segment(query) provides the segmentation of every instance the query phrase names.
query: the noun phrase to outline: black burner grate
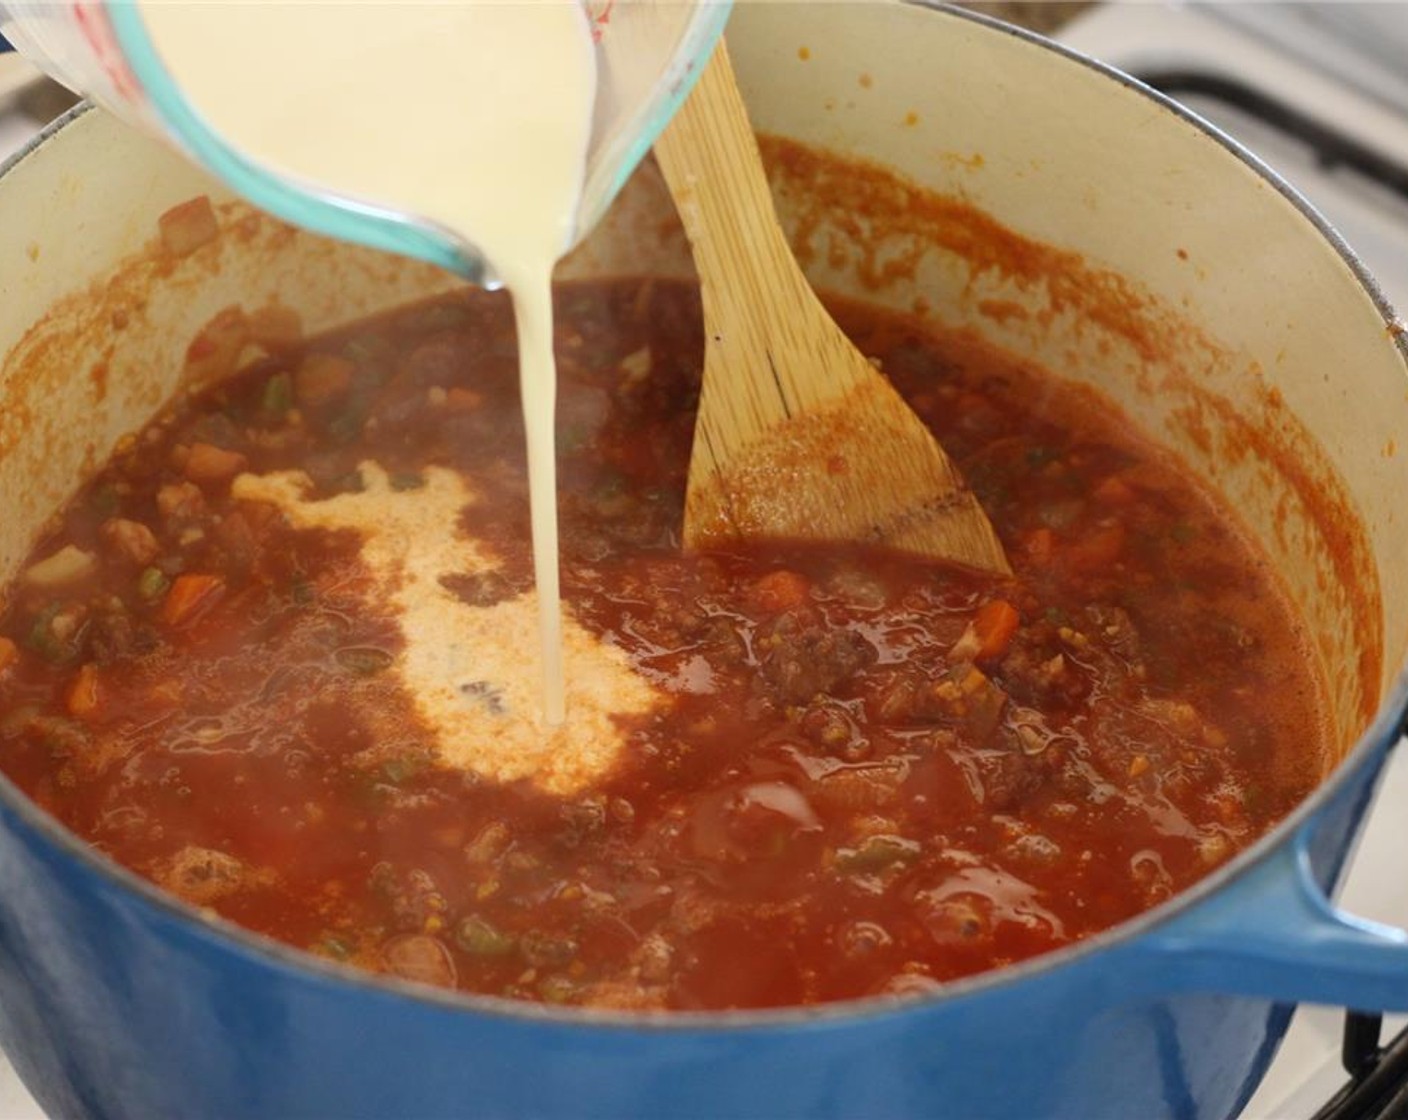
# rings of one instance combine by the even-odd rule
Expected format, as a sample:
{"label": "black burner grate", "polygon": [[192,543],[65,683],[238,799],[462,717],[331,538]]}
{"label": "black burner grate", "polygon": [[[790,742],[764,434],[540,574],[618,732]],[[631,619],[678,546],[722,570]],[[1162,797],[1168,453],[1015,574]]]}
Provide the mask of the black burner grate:
{"label": "black burner grate", "polygon": [[1311,1120],[1400,1120],[1408,1116],[1408,1026],[1386,1044],[1381,1045],[1382,1014],[1349,1011],[1346,1016],[1342,1048],[1343,1065],[1350,1076],[1350,1081],[1316,1113]]}

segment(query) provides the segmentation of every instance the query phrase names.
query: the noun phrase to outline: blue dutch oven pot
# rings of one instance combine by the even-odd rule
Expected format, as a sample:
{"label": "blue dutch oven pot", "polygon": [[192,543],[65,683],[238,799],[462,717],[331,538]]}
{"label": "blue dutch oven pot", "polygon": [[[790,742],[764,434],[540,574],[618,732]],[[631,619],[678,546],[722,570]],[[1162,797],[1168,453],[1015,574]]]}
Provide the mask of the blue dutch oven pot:
{"label": "blue dutch oven pot", "polygon": [[[769,1012],[643,1016],[575,1011],[443,993],[349,970],[199,915],[92,852],[0,779],[0,1040],[29,1089],[53,1116],[130,1118],[587,1117],[1225,1117],[1236,1114],[1263,1075],[1298,1000],[1367,1009],[1408,1010],[1408,935],[1342,914],[1329,901],[1403,716],[1408,685],[1393,674],[1404,638],[1385,623],[1383,694],[1376,716],[1319,789],[1275,831],[1189,891],[1135,920],[1072,948],[917,998]],[[993,96],[1007,97],[1022,66],[1053,68],[1044,81],[1100,89],[1182,142],[1258,176],[1272,207],[1292,208],[1362,298],[1375,337],[1403,384],[1403,353],[1383,329],[1393,316],[1345,248],[1289,191],[1240,151],[1152,93],[1022,33],[968,15],[893,7],[825,5],[803,12],[762,4],[735,15],[735,56],[747,92],[764,87],[802,42],[815,56],[878,44],[933,51],[934,66],[1004,64],[991,72]],[[97,113],[79,110],[0,171],[0,213],[14,223],[17,197],[37,191],[26,221],[42,226],[41,210],[83,205],[84,191],[118,197],[128,179],[157,194],[172,174],[155,154],[121,155],[140,141]],[[761,100],[764,126],[783,125],[807,94],[803,77],[794,96]],[[0,303],[24,297],[0,227]],[[93,149],[92,183],[70,172]]]}

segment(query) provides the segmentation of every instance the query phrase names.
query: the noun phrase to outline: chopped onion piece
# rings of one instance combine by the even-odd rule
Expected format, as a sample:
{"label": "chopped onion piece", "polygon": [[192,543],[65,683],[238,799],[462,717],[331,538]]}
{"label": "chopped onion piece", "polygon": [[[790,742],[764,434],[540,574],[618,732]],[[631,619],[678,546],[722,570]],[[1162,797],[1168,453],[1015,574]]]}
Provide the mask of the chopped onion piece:
{"label": "chopped onion piece", "polygon": [[29,567],[25,572],[23,578],[28,585],[42,589],[58,588],[77,582],[93,573],[97,566],[96,556],[69,543],[53,554]]}

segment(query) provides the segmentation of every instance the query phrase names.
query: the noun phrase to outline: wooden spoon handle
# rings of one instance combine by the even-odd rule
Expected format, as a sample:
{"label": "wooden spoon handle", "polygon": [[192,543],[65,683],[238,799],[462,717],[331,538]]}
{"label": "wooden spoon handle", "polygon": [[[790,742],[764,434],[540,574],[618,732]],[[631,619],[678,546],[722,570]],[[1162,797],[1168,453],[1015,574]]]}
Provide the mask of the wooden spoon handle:
{"label": "wooden spoon handle", "polygon": [[[720,41],[693,91],[655,145],[655,153],[690,240],[699,276],[706,328],[711,332],[710,346],[722,348],[711,370],[765,382],[729,390],[730,395],[774,391],[780,398],[777,407],[765,407],[767,421],[777,414],[793,415],[848,390],[854,384],[842,362],[825,377],[809,377],[819,336],[838,346],[849,346],[806,280],[777,221],[766,173],[724,43]],[[745,356],[775,355],[771,379],[761,378]],[[730,353],[746,360],[729,360]]]}
{"label": "wooden spoon handle", "polygon": [[[698,80],[695,91],[687,98],[664,133],[657,139],[654,150],[694,250],[701,277],[728,277],[730,284],[753,285],[773,278],[779,259],[785,259],[789,271],[796,272],[791,253],[776,221],[771,194],[759,151],[723,40],[719,42]],[[752,304],[754,310],[767,305],[770,300],[758,297]],[[757,295],[776,298],[776,292],[753,292]]]}
{"label": "wooden spoon handle", "polygon": [[655,145],[656,156],[690,239],[700,283],[705,337],[704,371],[686,496],[685,547],[768,538],[876,542],[1005,573],[1007,564],[991,525],[932,435],[894,389],[849,341],[811,290],[776,219],[766,175],[725,48],[720,42],[689,98]]}

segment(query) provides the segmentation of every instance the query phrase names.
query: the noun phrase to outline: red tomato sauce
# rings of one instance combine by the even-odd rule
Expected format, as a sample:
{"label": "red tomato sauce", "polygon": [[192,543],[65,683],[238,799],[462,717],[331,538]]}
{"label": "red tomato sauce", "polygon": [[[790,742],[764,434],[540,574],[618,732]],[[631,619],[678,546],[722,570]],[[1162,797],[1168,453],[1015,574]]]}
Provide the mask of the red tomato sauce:
{"label": "red tomato sauce", "polygon": [[360,488],[359,463],[375,459],[399,488],[415,489],[429,464],[458,469],[481,496],[462,516],[476,541],[502,561],[496,572],[443,580],[462,601],[489,606],[530,588],[525,471],[511,320],[505,300],[481,292],[406,310],[264,361],[223,386],[177,403],[128,443],[61,515],[7,595],[0,641],[0,767],[41,806],[113,859],[232,921],[322,955],[429,983],[525,999],[650,1010],[776,1006],[918,991],[1074,943],[1168,899],[1264,832],[1316,784],[1328,754],[1320,684],[1276,579],[1227,512],[1102,401],[965,338],[855,304],[836,307],[843,325],[933,427],[992,517],[1016,570],[1004,580],[863,547],[757,546],[710,554],[682,554],[678,538],[701,356],[697,295],[686,286],[651,281],[565,286],[559,300],[562,577],[571,614],[670,698],[664,710],[620,720],[624,760],[601,784],[568,798],[446,767],[394,672],[405,638],[368,577],[354,532],[294,529],[277,507],[230,497],[236,474],[302,468],[322,496]]}

